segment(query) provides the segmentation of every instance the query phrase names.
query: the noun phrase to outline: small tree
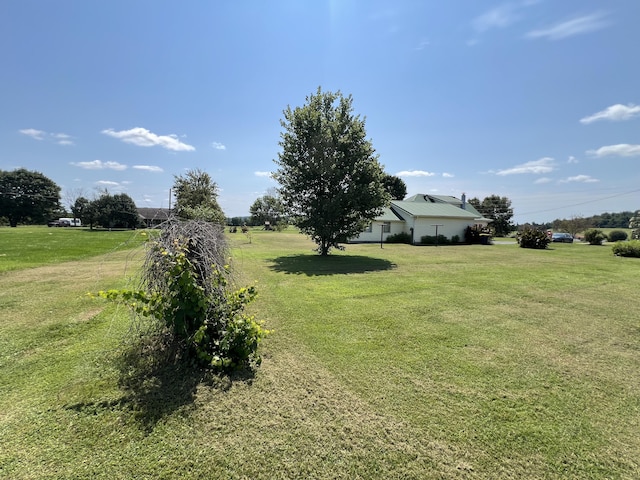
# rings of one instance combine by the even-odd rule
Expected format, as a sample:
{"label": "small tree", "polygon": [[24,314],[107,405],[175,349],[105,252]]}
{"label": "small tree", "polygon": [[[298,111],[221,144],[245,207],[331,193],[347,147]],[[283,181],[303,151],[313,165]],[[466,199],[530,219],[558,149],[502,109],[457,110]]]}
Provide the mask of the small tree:
{"label": "small tree", "polygon": [[218,187],[209,174],[198,169],[194,170],[190,170],[183,176],[175,176],[174,186],[173,187],[176,198],[175,209],[175,214],[182,219],[188,219],[201,220],[221,224],[225,223],[226,218],[217,200],[218,194]]}
{"label": "small tree", "polygon": [[60,188],[51,180],[39,172],[22,169],[11,171],[0,171],[0,209],[1,215],[7,218],[11,227],[16,227],[21,221],[28,221],[32,223],[44,223],[61,210],[60,201]]}
{"label": "small tree", "polygon": [[353,114],[352,96],[345,97],[339,92],[322,92],[319,87],[316,94],[307,96],[305,106],[285,109],[280,144],[282,150],[275,161],[279,168],[273,175],[280,185],[280,193],[286,211],[301,233],[309,235],[318,246],[318,252],[325,257],[335,247],[360,233],[371,220],[381,213],[384,206],[388,205],[390,198],[383,183],[384,173],[370,141],[366,137],[364,120]]}
{"label": "small tree", "polygon": [[182,352],[202,365],[223,368],[257,365],[261,362],[257,349],[262,338],[269,333],[250,315],[244,313],[245,306],[256,297],[255,287],[235,289],[231,287],[229,270],[226,264],[228,250],[222,226],[202,221],[191,221],[183,222],[171,220],[161,225],[161,232],[157,240],[150,242],[142,272],[142,285],[140,290],[112,290],[99,292],[99,296],[128,304],[138,316],[152,319],[165,327],[172,341]]}
{"label": "small tree", "polygon": [[83,207],[85,219],[82,219],[83,222],[88,223],[92,228],[94,224],[98,224],[106,228],[135,228],[139,223],[139,218],[136,206],[131,197],[124,193],[111,195],[106,189],[99,197]]}

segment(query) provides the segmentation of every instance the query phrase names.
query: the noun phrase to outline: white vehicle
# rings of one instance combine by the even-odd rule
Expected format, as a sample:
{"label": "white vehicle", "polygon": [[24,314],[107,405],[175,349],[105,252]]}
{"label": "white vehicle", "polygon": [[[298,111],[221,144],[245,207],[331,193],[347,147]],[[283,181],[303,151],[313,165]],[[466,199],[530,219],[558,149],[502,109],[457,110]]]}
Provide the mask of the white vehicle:
{"label": "white vehicle", "polygon": [[59,218],[58,221],[61,226],[64,225],[66,226],[79,227],[81,226],[81,220],[76,218],[77,219],[71,218]]}

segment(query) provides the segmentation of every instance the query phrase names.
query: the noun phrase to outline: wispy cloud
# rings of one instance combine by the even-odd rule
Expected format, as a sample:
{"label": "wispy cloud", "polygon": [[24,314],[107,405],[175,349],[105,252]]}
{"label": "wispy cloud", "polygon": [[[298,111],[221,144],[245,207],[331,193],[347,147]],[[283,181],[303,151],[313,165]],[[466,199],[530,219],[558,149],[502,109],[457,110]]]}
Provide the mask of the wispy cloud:
{"label": "wispy cloud", "polygon": [[586,154],[597,157],[614,156],[629,157],[636,156],[640,156],[640,145],[624,144],[618,144],[614,145],[604,146],[594,150],[588,150]]}
{"label": "wispy cloud", "polygon": [[148,165],[133,165],[132,168],[134,169],[147,171],[152,172],[162,172],[164,171],[161,167]]}
{"label": "wispy cloud", "polygon": [[579,16],[543,29],[533,30],[527,33],[524,37],[534,39],[541,38],[545,38],[549,40],[559,40],[574,36],[593,32],[604,28],[610,25],[610,22],[605,19],[605,14],[601,12],[597,12],[589,15]]}
{"label": "wispy cloud", "polygon": [[271,177],[272,173],[268,171],[255,171],[254,174],[255,176],[262,177]]}
{"label": "wispy cloud", "polygon": [[102,131],[103,134],[122,140],[123,142],[145,147],[160,146],[163,148],[174,151],[194,151],[195,147],[182,142],[178,138],[176,134],[162,135],[158,135],[144,128],[138,127],[128,130],[116,131],[112,129],[107,129]]}
{"label": "wispy cloud", "polygon": [[114,181],[101,180],[96,182],[95,181],[96,185],[108,187],[109,186],[115,187],[120,185],[119,183]]}
{"label": "wispy cloud", "polygon": [[569,156],[567,163],[571,164],[575,164],[579,163],[579,161],[576,157],[572,156]]}
{"label": "wispy cloud", "polygon": [[450,173],[444,172],[442,175],[442,177],[447,178],[452,178],[456,175],[454,175]]}
{"label": "wispy cloud", "polygon": [[44,131],[31,128],[19,130],[19,133],[23,134],[32,138],[39,141],[48,140],[52,141],[60,145],[66,146],[70,145],[74,145],[74,143],[71,139],[74,137],[64,133],[51,133]]}
{"label": "wispy cloud", "polygon": [[497,175],[504,176],[518,174],[543,174],[552,172],[555,168],[555,162],[553,158],[549,157],[545,157],[538,160],[527,162],[508,169],[499,170],[494,173]]}
{"label": "wispy cloud", "polygon": [[589,124],[600,120],[615,121],[622,121],[629,120],[640,115],[640,106],[632,104],[625,105],[619,104],[611,105],[605,109],[594,114],[580,119],[580,122],[584,124]]}
{"label": "wispy cloud", "polygon": [[436,175],[435,173],[426,171],[417,170],[414,170],[410,171],[401,171],[395,174],[396,176],[401,177],[430,177]]}
{"label": "wispy cloud", "polygon": [[213,142],[212,145],[213,148],[217,150],[226,150],[226,146],[224,144],[217,142]]}
{"label": "wispy cloud", "polygon": [[570,183],[574,182],[581,183],[595,183],[600,181],[588,175],[578,175],[576,176],[568,177],[567,179],[561,180],[560,179],[560,183]]}
{"label": "wispy cloud", "polygon": [[545,184],[549,183],[553,181],[551,178],[547,177],[543,177],[536,179],[534,182],[534,184]]}
{"label": "wispy cloud", "polygon": [[77,162],[71,162],[71,165],[79,167],[85,169],[95,170],[110,169],[119,171],[128,169],[126,165],[111,161],[104,162],[100,160],[93,160],[95,161]]}
{"label": "wispy cloud", "polygon": [[472,22],[472,26],[477,32],[482,33],[493,28],[505,28],[518,21],[523,17],[518,11],[518,5],[511,3],[507,3],[496,7],[475,18]]}

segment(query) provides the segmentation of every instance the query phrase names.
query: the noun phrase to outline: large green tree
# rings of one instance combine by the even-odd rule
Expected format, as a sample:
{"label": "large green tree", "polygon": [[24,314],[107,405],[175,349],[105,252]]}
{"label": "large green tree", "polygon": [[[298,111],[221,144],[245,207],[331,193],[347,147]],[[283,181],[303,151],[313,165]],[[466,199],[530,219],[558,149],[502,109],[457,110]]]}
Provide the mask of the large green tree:
{"label": "large green tree", "polygon": [[386,189],[389,193],[392,200],[402,200],[406,197],[407,193],[407,188],[405,182],[399,177],[389,174],[385,174],[383,179],[383,183]]}
{"label": "large green tree", "polygon": [[184,219],[204,220],[210,222],[224,224],[226,219],[224,214],[217,201],[218,191],[217,185],[208,173],[204,172],[199,169],[189,170],[184,176],[175,176],[174,184],[173,188],[176,199],[175,207],[174,211],[177,216]]}
{"label": "large green tree", "polygon": [[513,214],[513,210],[511,206],[511,200],[506,197],[501,197],[497,195],[492,195],[485,198],[481,201],[477,198],[470,199],[469,203],[475,207],[484,217],[489,218],[493,220],[491,226],[494,230],[496,236],[504,236],[509,234],[515,228],[511,221]]}
{"label": "large green tree", "polygon": [[61,210],[60,201],[60,187],[40,172],[23,169],[18,169],[11,171],[0,171],[0,215],[7,218],[11,227],[16,227],[20,222],[27,221],[31,223],[45,223]]}
{"label": "large green tree", "polygon": [[83,217],[81,217],[83,223],[87,223],[92,227],[96,224],[100,225],[105,228],[135,228],[139,223],[139,218],[136,206],[132,198],[128,195],[123,193],[112,195],[104,190],[101,195],[83,208]]}
{"label": "large green tree", "polygon": [[384,173],[370,140],[366,138],[365,121],[353,113],[351,96],[344,96],[339,92],[323,92],[319,87],[317,92],[307,97],[305,106],[285,109],[280,144],[281,149],[275,162],[279,167],[273,176],[280,184],[279,190],[285,209],[291,220],[303,234],[309,235],[318,246],[318,252],[325,257],[333,247],[340,248],[339,244],[361,232],[370,221],[382,212],[383,207],[389,203],[390,197],[383,183]]}
{"label": "large green tree", "polygon": [[285,215],[283,203],[278,196],[270,195],[267,194],[255,200],[255,202],[250,206],[251,220],[251,224],[256,225],[260,225],[268,222],[275,227],[281,224],[284,220]]}

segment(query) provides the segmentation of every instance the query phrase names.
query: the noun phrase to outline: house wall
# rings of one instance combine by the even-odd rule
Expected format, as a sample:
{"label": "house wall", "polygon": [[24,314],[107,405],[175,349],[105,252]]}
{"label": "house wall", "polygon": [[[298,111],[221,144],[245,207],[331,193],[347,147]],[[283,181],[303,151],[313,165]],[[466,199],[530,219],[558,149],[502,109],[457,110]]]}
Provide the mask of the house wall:
{"label": "house wall", "polygon": [[438,229],[438,235],[443,235],[449,239],[456,235],[460,238],[460,241],[464,241],[466,227],[475,224],[474,222],[467,219],[435,218],[416,218],[414,226],[414,234],[413,238],[415,243],[419,243],[422,236],[436,236],[436,229],[435,224],[439,224]]}
{"label": "house wall", "polygon": [[[371,232],[363,232],[357,237],[349,240],[353,243],[373,243],[380,242],[381,236],[381,221],[374,221],[373,223]],[[392,221],[390,224],[390,231],[382,234],[383,241],[385,241],[388,236],[403,232],[409,230],[405,228],[404,222],[396,221]]]}

